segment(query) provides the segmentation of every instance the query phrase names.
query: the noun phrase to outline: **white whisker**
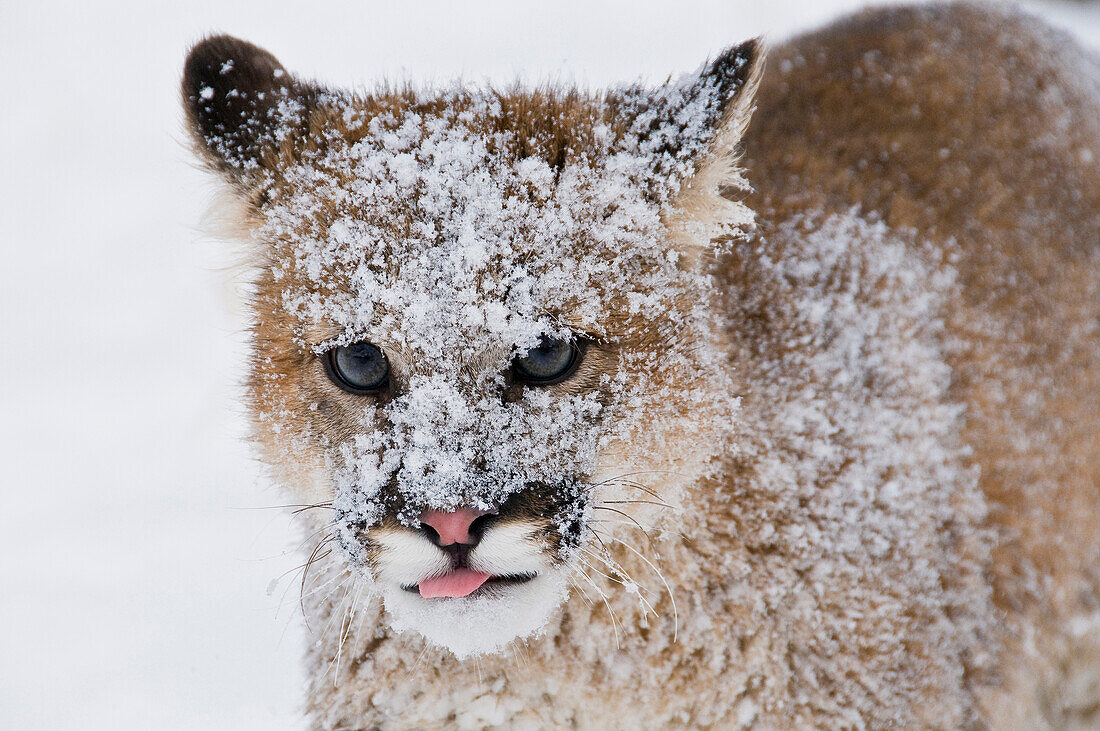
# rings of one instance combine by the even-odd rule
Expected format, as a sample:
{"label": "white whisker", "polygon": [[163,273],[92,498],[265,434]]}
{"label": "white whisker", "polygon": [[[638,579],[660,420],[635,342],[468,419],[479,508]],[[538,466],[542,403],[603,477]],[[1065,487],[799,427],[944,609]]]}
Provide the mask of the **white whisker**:
{"label": "white whisker", "polygon": [[609,613],[612,621],[612,625],[617,649],[621,649],[617,624],[618,620],[610,604],[606,595],[584,571],[581,567],[575,565],[574,570],[578,571],[593,588],[601,598]]}
{"label": "white whisker", "polygon": [[644,610],[644,617],[651,613],[657,618],[661,617],[642,593],[640,584],[619,563],[609,556],[604,557],[594,552],[588,552],[587,555],[600,561],[611,570],[619,574],[622,580],[606,574],[590,564],[585,565],[607,578],[620,584],[631,593],[637,596]]}
{"label": "white whisker", "polygon": [[621,544],[631,551],[649,566],[657,575],[664,585],[669,595],[672,604],[674,623],[674,635],[673,642],[676,642],[678,635],[678,611],[675,596],[669,584],[660,570],[636,549],[631,545],[620,539],[611,535],[607,535],[608,538]]}

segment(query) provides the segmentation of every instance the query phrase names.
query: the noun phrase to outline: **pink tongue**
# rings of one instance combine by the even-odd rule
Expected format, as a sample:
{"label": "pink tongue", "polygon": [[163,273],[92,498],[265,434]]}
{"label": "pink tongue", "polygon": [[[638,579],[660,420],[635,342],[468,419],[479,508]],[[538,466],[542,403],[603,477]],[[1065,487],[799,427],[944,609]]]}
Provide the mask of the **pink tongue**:
{"label": "pink tongue", "polygon": [[440,598],[445,597],[452,598],[465,597],[477,589],[491,576],[487,573],[476,571],[466,568],[459,568],[443,576],[423,580],[419,585],[420,595],[425,598]]}

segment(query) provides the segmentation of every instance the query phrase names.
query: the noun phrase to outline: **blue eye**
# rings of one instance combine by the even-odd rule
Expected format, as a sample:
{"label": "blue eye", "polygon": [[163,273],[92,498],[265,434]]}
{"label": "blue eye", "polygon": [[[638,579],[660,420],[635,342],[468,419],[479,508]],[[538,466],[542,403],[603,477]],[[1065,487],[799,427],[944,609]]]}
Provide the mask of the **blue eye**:
{"label": "blue eye", "polygon": [[570,377],[575,371],[581,359],[581,347],[575,342],[546,336],[542,336],[538,345],[528,350],[522,357],[518,356],[513,360],[513,373],[517,381],[531,385],[542,386],[559,383]]}
{"label": "blue eye", "polygon": [[377,392],[388,384],[390,371],[388,361],[380,348],[368,342],[360,342],[345,346],[339,346],[329,351],[325,360],[328,376],[339,387],[352,393],[363,395]]}

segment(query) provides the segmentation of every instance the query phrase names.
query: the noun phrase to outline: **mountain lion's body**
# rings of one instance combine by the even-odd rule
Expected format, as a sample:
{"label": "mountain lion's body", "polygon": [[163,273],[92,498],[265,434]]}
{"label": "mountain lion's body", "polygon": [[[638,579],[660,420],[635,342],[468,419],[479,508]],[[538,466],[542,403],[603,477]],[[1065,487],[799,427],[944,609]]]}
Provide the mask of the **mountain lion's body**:
{"label": "mountain lion's body", "polygon": [[[258,443],[279,478],[308,504],[313,555],[303,601],[311,633],[309,711],[314,727],[328,729],[512,726],[517,728],[1096,727],[1100,719],[1100,66],[1066,38],[1029,18],[988,7],[954,6],[870,11],[773,50],[762,78],[758,48],[747,43],[703,71],[725,108],[667,117],[633,88],[603,98],[510,91],[484,106],[461,95],[425,103],[403,91],[362,100],[289,85],[274,59],[248,44],[215,39],[197,48],[183,86],[201,152],[243,195],[242,227],[272,250],[258,263],[255,364],[250,386]],[[536,274],[500,289],[514,314],[466,307],[493,290],[494,269],[470,254],[489,233],[530,241],[573,225],[566,200],[585,201],[575,245],[578,264],[564,280],[583,294],[603,283],[664,281],[674,296],[646,290],[524,310],[514,293],[558,276],[562,253],[543,266],[538,249],[516,260]],[[559,345],[577,362],[561,381],[531,377],[532,363]],[[392,369],[385,386],[351,386],[340,365],[357,339],[355,368]],[[250,83],[294,103],[237,114],[238,87]],[[488,140],[468,148],[488,160],[447,178],[473,154],[446,133],[466,125]],[[455,252],[414,297],[401,278],[432,267],[431,251]],[[620,200],[598,201],[610,184],[584,166],[626,171]],[[513,446],[554,468],[518,481]],[[619,221],[636,236],[634,260],[603,225]],[[565,211],[528,231],[525,217],[556,201]],[[507,328],[538,320],[545,309],[558,318],[510,338]],[[458,327],[468,348],[431,354]],[[278,133],[262,138],[262,112],[283,117]],[[430,228],[437,249],[400,248]],[[442,178],[466,197],[429,199]],[[570,569],[568,597],[545,577]],[[645,248],[664,235],[672,244],[667,258]],[[388,304],[363,316],[364,291]],[[517,435],[516,417],[539,425],[526,438]],[[446,267],[480,273],[455,285]],[[495,579],[501,593],[476,594],[478,583]],[[493,615],[495,597],[523,597]],[[661,138],[665,123],[682,127],[682,137]],[[742,203],[755,213],[756,228],[744,226]],[[492,189],[497,164],[511,183]],[[432,611],[469,606],[468,615]]]}

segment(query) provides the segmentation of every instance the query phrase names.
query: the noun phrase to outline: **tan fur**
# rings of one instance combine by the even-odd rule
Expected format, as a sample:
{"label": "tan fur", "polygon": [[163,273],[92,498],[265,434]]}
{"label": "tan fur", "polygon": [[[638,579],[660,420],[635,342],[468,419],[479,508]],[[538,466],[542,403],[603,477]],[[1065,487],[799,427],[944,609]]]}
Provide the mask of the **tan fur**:
{"label": "tan fur", "polygon": [[[1100,670],[1096,664],[1100,533],[1095,526],[1100,500],[1100,324],[1100,111],[1097,107],[1100,67],[1068,41],[1026,17],[1005,17],[987,7],[942,7],[872,12],[800,40],[772,55],[754,126],[746,142],[750,178],[759,192],[751,203],[764,225],[804,210],[843,211],[854,205],[877,213],[894,229],[913,228],[958,245],[960,292],[946,311],[954,399],[967,405],[964,436],[989,504],[989,524],[999,536],[988,574],[1004,624],[999,684],[982,692],[985,712],[996,728],[1089,725],[1100,722]],[[1073,623],[1093,624],[1091,633],[1074,637]]]}
{"label": "tan fur", "polygon": [[[742,409],[734,447],[711,476],[678,486],[676,475],[654,483],[657,504],[620,506],[647,531],[627,526],[608,550],[641,585],[658,618],[612,580],[577,586],[545,634],[498,655],[460,661],[413,635],[393,635],[377,605],[359,601],[349,569],[317,540],[303,599],[311,635],[308,713],[315,729],[403,728],[900,727],[1083,728],[1100,724],[1100,414],[1100,68],[1065,39],[1024,17],[986,7],[952,6],[870,11],[776,49],[727,111],[714,147],[665,214],[669,237],[689,266],[711,266],[721,287],[726,346]],[[248,385],[260,449],[280,480],[311,506],[332,500],[323,447],[355,432],[356,397],[333,389],[311,347],[340,334],[334,323],[320,323],[304,338],[280,299],[288,284],[258,262],[253,373]],[[513,91],[499,95],[523,157],[536,155],[556,164],[586,151],[593,122],[606,121],[621,135],[614,114],[579,93]],[[696,474],[689,446],[707,433],[687,419],[681,437],[684,455],[643,455],[644,435],[603,455],[603,472],[672,463],[683,474]],[[554,388],[582,390],[616,367],[616,350],[599,337],[631,329],[628,311],[614,303],[579,382]],[[690,415],[693,395],[712,393],[704,375],[680,369],[661,373],[664,398]],[[356,139],[345,118],[322,107],[311,112],[307,151],[329,138]],[[415,102],[399,91],[359,99],[354,108],[364,116]],[[747,177],[758,231],[745,239],[734,225]],[[802,248],[835,240],[838,259],[798,265]],[[891,483],[928,484],[927,501],[891,498]],[[268,154],[267,169],[303,154],[293,138]],[[896,443],[912,459],[883,467],[871,452]],[[844,351],[843,337],[874,316],[867,341]],[[656,326],[635,348],[659,351],[662,337],[679,337]],[[836,306],[817,315],[802,302],[810,291]],[[324,509],[307,513],[308,531],[325,531]],[[263,191],[267,202],[290,193],[277,183]],[[879,256],[899,256],[900,266],[880,268]]]}

